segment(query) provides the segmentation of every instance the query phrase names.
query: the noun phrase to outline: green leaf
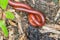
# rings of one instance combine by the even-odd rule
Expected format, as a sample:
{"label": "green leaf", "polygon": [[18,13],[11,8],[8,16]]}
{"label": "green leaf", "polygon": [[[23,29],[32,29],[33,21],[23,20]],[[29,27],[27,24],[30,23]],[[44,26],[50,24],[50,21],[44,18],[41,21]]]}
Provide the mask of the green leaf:
{"label": "green leaf", "polygon": [[8,37],[8,31],[6,25],[5,26],[5,21],[4,20],[0,20],[0,28],[1,28],[3,32],[5,37]]}
{"label": "green leaf", "polygon": [[6,18],[9,19],[13,20],[15,17],[13,13],[9,11],[6,11],[5,14],[6,14]]}
{"label": "green leaf", "polygon": [[5,10],[8,4],[8,0],[0,0],[0,7]]}

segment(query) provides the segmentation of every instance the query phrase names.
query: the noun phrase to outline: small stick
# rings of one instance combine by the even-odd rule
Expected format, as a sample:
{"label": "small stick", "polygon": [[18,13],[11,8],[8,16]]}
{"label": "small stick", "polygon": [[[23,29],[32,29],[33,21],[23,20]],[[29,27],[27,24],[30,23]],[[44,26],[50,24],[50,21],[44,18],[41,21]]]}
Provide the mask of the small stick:
{"label": "small stick", "polygon": [[59,9],[56,16],[54,20],[56,21],[59,17],[60,15],[60,9]]}
{"label": "small stick", "polygon": [[60,25],[54,24],[48,24],[44,26],[46,26],[52,28],[56,30],[60,30]]}
{"label": "small stick", "polygon": [[14,13],[17,20],[18,26],[18,30],[19,34],[24,33],[21,25],[21,17],[17,14],[19,13],[16,13],[14,9],[9,9],[13,11],[10,11]]}
{"label": "small stick", "polygon": [[14,40],[15,39],[14,36],[15,38],[14,34],[14,30],[11,25],[10,27],[9,25],[9,39],[7,40]]}
{"label": "small stick", "polygon": [[50,32],[57,34],[60,34],[60,31],[58,31],[54,29],[47,26],[43,26],[42,30],[39,31],[43,33]]}
{"label": "small stick", "polygon": [[0,40],[3,40],[4,39],[1,31],[0,33]]}

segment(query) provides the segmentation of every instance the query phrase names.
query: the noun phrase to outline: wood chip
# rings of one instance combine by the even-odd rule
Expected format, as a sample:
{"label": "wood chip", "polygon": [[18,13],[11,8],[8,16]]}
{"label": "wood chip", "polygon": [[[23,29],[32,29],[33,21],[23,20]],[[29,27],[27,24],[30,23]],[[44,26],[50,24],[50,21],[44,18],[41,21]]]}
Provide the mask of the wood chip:
{"label": "wood chip", "polygon": [[12,22],[14,21],[8,20],[10,24],[10,25],[15,26],[17,26],[16,23]]}

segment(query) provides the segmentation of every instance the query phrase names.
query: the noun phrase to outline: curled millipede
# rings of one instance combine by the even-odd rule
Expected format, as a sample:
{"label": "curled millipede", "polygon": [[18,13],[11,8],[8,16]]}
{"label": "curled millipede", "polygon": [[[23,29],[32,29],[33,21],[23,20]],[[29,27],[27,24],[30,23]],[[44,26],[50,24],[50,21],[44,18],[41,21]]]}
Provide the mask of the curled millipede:
{"label": "curled millipede", "polygon": [[45,19],[44,15],[40,12],[33,9],[28,5],[20,2],[14,2],[13,0],[9,0],[9,5],[13,7],[15,9],[21,11],[29,13],[28,14],[28,19],[30,24],[36,27],[37,26],[38,26],[42,27],[45,23]]}

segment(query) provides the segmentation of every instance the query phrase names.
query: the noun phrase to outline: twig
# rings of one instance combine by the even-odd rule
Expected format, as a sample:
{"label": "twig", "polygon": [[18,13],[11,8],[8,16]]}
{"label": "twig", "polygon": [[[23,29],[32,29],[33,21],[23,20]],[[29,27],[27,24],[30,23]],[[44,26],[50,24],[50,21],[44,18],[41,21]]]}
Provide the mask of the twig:
{"label": "twig", "polygon": [[59,9],[56,16],[54,20],[57,21],[58,17],[59,19],[60,13],[60,9]]}
{"label": "twig", "polygon": [[60,31],[54,29],[49,27],[50,26],[43,26],[42,30],[39,30],[43,33],[50,32],[57,34],[60,34]]}
{"label": "twig", "polygon": [[0,33],[0,40],[3,40],[4,39],[1,31]]}
{"label": "twig", "polygon": [[8,20],[11,25],[13,26],[17,26],[16,23],[15,23],[10,20]]}
{"label": "twig", "polygon": [[21,25],[21,18],[15,11],[15,16],[17,20],[18,24],[18,30],[20,34],[23,33],[24,33]]}
{"label": "twig", "polygon": [[21,25],[21,17],[14,11],[16,10],[11,9],[9,9],[13,11],[10,11],[14,13],[17,20],[18,26],[18,30],[19,34],[24,33]]}
{"label": "twig", "polygon": [[14,30],[11,25],[10,27],[9,25],[9,39],[7,40],[14,40]]}
{"label": "twig", "polygon": [[19,40],[25,40],[26,39],[27,40],[26,36],[22,28],[21,21],[21,17],[16,13],[15,12],[15,16],[18,22],[18,31],[20,35],[19,38]]}
{"label": "twig", "polygon": [[45,26],[52,28],[56,30],[60,30],[60,25],[56,24],[46,24]]}

